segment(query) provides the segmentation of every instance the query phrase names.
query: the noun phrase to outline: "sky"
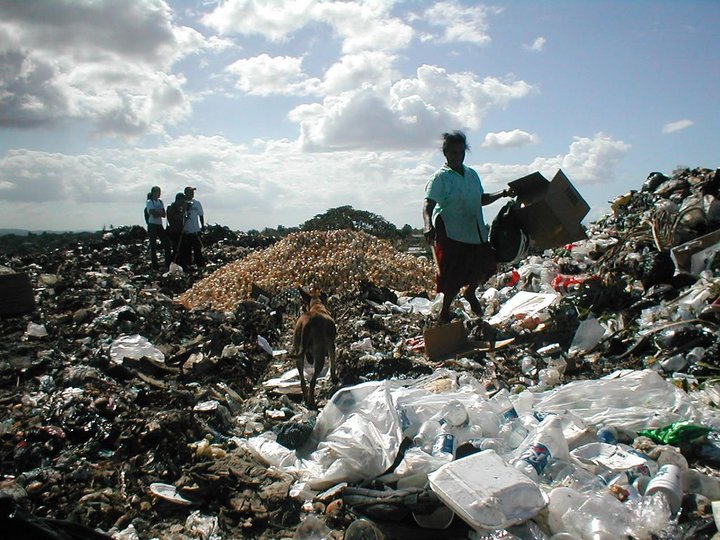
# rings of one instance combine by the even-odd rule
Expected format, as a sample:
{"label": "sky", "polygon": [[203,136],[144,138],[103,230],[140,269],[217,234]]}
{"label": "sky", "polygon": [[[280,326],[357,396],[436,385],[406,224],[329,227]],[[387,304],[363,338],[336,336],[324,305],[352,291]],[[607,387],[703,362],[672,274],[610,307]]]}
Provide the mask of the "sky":
{"label": "sky", "polygon": [[[605,215],[613,198],[641,186],[651,171],[670,175],[677,167],[720,167],[720,2],[713,0],[566,0],[477,2],[473,1],[313,0],[0,0],[0,227],[39,230],[92,230],[144,223],[142,212],[149,187],[159,184],[166,205],[186,186],[194,186],[207,220],[237,230],[294,227],[332,208],[346,205],[380,215],[397,226],[420,227],[425,183],[444,162],[441,150],[442,132],[464,129],[471,148],[464,163],[480,173],[486,191],[502,190],[509,182],[538,170],[549,179],[561,168],[592,208],[586,222]],[[502,200],[485,208],[488,222],[502,205]]]}

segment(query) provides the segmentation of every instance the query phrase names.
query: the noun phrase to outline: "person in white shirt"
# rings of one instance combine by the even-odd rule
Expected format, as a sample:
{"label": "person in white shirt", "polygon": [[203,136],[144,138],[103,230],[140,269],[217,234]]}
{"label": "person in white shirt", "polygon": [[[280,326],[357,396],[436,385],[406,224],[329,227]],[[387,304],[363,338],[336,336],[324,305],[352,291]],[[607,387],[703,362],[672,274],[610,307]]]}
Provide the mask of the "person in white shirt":
{"label": "person in white shirt", "polygon": [[186,200],[186,217],[183,230],[182,244],[184,244],[186,251],[186,256],[181,257],[190,264],[194,263],[199,268],[205,267],[205,260],[202,253],[202,244],[200,234],[205,229],[204,211],[200,202],[194,198],[196,188],[188,186],[184,189],[184,193]]}
{"label": "person in white shirt", "polygon": [[166,215],[163,201],[159,198],[161,194],[161,188],[158,186],[153,186],[148,196],[146,203],[146,208],[148,216],[147,222],[151,262],[154,269],[159,269],[157,250],[157,242],[159,240],[164,252],[164,257],[165,269],[169,266],[171,258],[171,249],[168,236],[163,225],[163,219]]}

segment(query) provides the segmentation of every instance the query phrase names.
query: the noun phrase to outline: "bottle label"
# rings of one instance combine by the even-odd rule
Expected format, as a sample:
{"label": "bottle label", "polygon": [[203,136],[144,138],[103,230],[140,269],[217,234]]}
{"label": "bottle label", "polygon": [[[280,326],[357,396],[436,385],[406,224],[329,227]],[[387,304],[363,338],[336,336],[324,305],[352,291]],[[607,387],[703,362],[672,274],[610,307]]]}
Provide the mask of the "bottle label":
{"label": "bottle label", "polygon": [[652,474],[647,464],[643,464],[632,468],[626,471],[629,483],[632,484],[638,477],[643,476],[651,477]]}
{"label": "bottle label", "polygon": [[538,475],[540,475],[547,465],[551,455],[549,449],[544,445],[540,443],[535,443],[526,450],[520,457],[520,459],[525,461],[531,465],[534,468]]}
{"label": "bottle label", "polygon": [[435,443],[432,450],[432,455],[439,455],[444,454],[453,455],[455,448],[455,436],[447,433],[443,433],[436,438]]}
{"label": "bottle label", "polygon": [[502,416],[503,420],[503,422],[507,422],[515,419],[518,418],[518,414],[515,408],[514,407],[510,407]]}

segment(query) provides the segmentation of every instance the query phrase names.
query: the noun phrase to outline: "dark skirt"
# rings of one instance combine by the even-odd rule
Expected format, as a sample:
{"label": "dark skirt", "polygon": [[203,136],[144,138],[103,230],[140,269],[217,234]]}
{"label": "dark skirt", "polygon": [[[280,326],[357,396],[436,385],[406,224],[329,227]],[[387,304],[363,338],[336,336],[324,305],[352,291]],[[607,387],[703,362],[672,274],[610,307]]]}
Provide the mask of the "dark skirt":
{"label": "dark skirt", "polygon": [[434,248],[438,269],[436,273],[436,291],[444,293],[456,293],[463,287],[473,283],[482,284],[497,271],[497,263],[493,249],[489,243],[479,244],[470,244],[456,241],[448,238],[442,217],[438,216],[435,223],[436,237]]}

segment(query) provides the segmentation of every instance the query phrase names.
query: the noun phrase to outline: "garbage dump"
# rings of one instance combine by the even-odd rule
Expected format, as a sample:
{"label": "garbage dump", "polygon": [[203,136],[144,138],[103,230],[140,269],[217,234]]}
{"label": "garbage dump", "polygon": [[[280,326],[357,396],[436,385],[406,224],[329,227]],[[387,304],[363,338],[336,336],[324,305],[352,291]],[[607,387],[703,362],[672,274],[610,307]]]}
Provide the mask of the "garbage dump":
{"label": "garbage dump", "polygon": [[[42,245],[36,237],[1,251],[0,284],[25,283],[22,295],[0,295],[0,403],[0,527],[13,535],[45,533],[44,538],[300,538],[452,538],[487,539],[713,538],[720,518],[720,326],[720,171],[698,168],[650,174],[639,188],[615,199],[610,213],[586,227],[586,239],[547,250],[532,249],[523,260],[503,265],[478,294],[486,313],[481,320],[458,298],[453,315],[467,335],[461,353],[431,359],[426,349],[427,330],[436,326],[441,300],[432,293],[432,265],[394,250],[389,244],[353,231],[295,233],[282,239],[244,235],[213,225],[204,239],[209,265],[203,274],[152,272],[141,227],[120,228]],[[312,283],[329,288],[328,304],[338,324],[338,384],[319,378],[317,412],[303,407],[297,371],[287,353],[298,306],[293,288]]]}

